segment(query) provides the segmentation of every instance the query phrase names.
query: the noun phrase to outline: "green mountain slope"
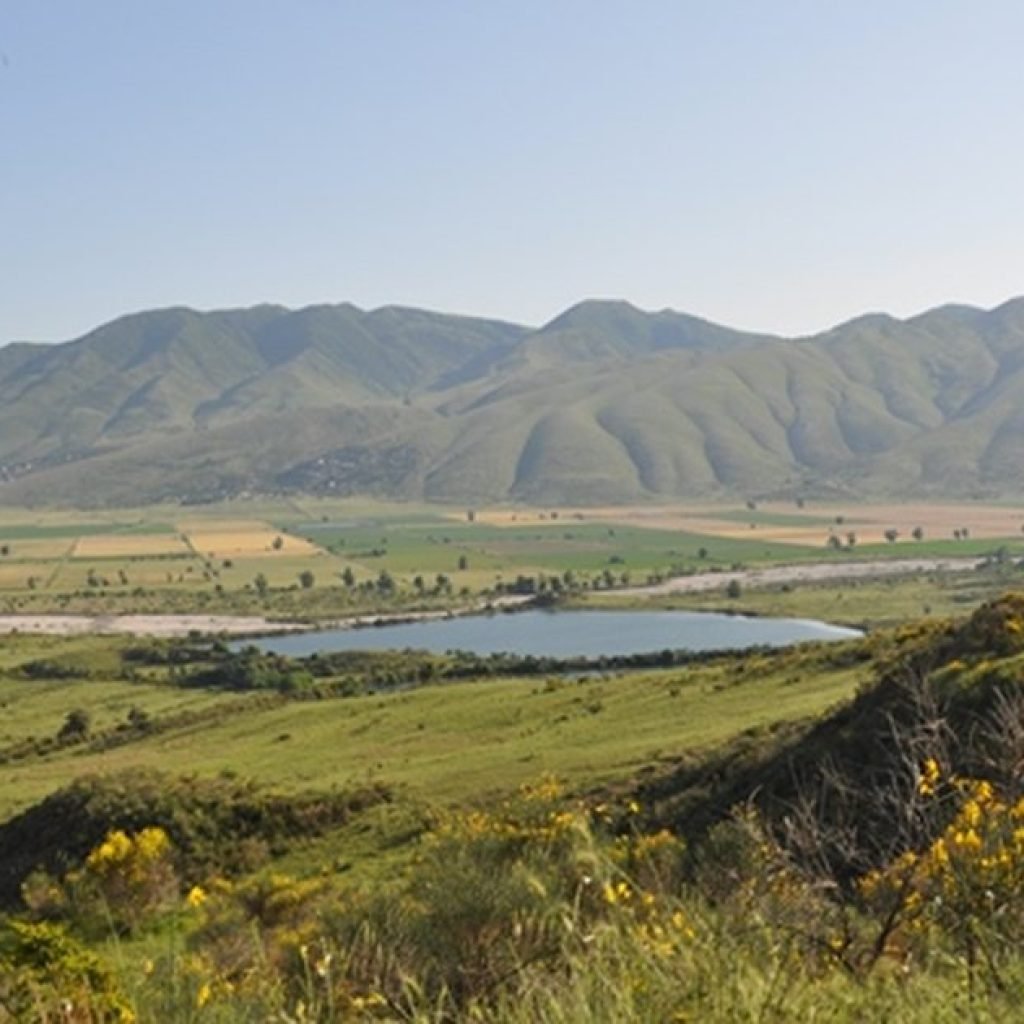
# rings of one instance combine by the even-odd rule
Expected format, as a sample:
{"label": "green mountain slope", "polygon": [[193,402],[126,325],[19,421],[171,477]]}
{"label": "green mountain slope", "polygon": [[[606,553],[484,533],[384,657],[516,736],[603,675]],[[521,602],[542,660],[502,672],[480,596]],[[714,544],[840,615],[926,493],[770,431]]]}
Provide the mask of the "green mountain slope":
{"label": "green mountain slope", "polygon": [[401,397],[432,387],[440,377],[459,371],[472,358],[503,351],[524,335],[524,329],[501,323],[394,308],[365,313],[349,305],[313,307],[295,312],[269,306],[204,314],[185,309],[170,309],[124,317],[64,346],[14,346],[0,364],[0,463],[56,462],[148,441],[159,434],[190,432],[251,418],[292,413],[315,407],[353,406]]}
{"label": "green mountain slope", "polygon": [[864,316],[817,336],[793,340],[743,333],[670,311],[647,314],[623,302],[582,302],[538,330],[504,323],[395,307],[366,312],[347,304],[292,311],[273,306],[207,313],[175,308],[128,316],[64,345],[11,345],[0,352],[0,500],[14,502],[204,499],[256,491],[297,490],[329,494],[364,493],[454,501],[606,502],[673,496],[762,495],[844,491],[865,496],[998,496],[1024,492],[1024,298],[990,311],[949,305],[904,321],[881,315]]}

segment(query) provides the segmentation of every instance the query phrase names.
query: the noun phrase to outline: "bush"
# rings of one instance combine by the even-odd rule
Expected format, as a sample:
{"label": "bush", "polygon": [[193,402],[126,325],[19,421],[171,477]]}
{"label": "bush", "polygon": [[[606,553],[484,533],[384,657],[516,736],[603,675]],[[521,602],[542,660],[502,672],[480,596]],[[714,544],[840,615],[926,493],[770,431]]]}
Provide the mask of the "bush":
{"label": "bush", "polygon": [[162,828],[150,826],[133,833],[114,829],[89,853],[81,870],[69,874],[65,882],[71,893],[71,902],[80,921],[103,921],[105,917],[119,929],[126,932],[134,931],[152,914],[170,905],[178,895],[180,884],[174,865],[173,850],[167,834]]}
{"label": "bush", "polygon": [[176,851],[177,867],[185,884],[200,882],[214,874],[234,874],[255,869],[254,854],[281,851],[299,839],[320,834],[347,821],[361,810],[390,799],[390,791],[381,784],[324,794],[279,795],[263,791],[252,784],[230,779],[177,778],[160,772],[132,770],[116,774],[84,778],[55,793],[0,826],[0,906],[15,907],[21,900],[21,885],[32,872],[40,869],[56,879],[81,868],[89,855],[115,829],[133,835],[149,827],[162,828]]}
{"label": "bush", "polygon": [[126,997],[117,985],[112,971],[103,964],[98,956],[57,925],[12,920],[0,923],[0,1008],[11,1021],[94,1021],[131,1023],[135,1016]]}

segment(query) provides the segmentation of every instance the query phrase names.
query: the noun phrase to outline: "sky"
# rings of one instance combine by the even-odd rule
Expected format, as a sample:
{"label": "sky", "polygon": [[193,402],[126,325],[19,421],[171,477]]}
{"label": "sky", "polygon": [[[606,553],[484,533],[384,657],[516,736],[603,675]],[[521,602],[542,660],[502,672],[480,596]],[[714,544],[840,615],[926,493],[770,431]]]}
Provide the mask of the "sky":
{"label": "sky", "polygon": [[207,309],[277,302],[291,307],[348,300],[364,308],[400,304],[542,324],[584,297],[623,298],[644,309],[673,308],[742,328],[806,335],[871,310],[906,316],[950,301],[990,307],[1024,292],[1024,60],[1024,5],[1014,0],[629,0],[0,0],[0,342],[67,340],[126,312],[175,304]]}

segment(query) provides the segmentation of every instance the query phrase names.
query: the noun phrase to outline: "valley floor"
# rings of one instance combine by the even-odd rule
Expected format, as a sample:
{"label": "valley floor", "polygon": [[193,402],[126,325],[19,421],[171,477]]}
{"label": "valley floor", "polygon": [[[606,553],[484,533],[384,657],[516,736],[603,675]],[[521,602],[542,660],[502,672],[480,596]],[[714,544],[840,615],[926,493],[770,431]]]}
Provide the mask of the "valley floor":
{"label": "valley floor", "polygon": [[[476,606],[387,614],[355,615],[327,621],[288,620],[246,615],[136,614],[65,615],[59,614],[22,614],[0,615],[0,632],[51,635],[129,635],[159,637],[184,637],[196,632],[209,635],[254,636],[327,628],[338,629],[377,625],[386,622],[427,620],[497,608],[509,609],[530,603],[530,595],[503,595]],[[836,561],[716,571],[672,577],[661,582],[640,586],[620,587],[605,596],[613,600],[720,592],[731,583],[754,589],[799,584],[817,584],[941,574],[976,572],[985,560],[972,557],[952,558],[947,557],[869,561]]]}

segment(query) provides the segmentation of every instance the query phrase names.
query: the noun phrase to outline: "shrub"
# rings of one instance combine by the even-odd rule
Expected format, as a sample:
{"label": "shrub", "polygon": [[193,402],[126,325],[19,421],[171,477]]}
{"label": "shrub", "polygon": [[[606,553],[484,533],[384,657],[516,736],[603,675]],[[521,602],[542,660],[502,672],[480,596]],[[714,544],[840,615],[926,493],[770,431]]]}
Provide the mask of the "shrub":
{"label": "shrub", "polygon": [[98,1021],[127,1024],[136,1019],[126,997],[117,984],[112,971],[103,964],[97,954],[85,947],[59,925],[11,920],[0,924],[0,1009],[7,1019],[18,1021]]}

